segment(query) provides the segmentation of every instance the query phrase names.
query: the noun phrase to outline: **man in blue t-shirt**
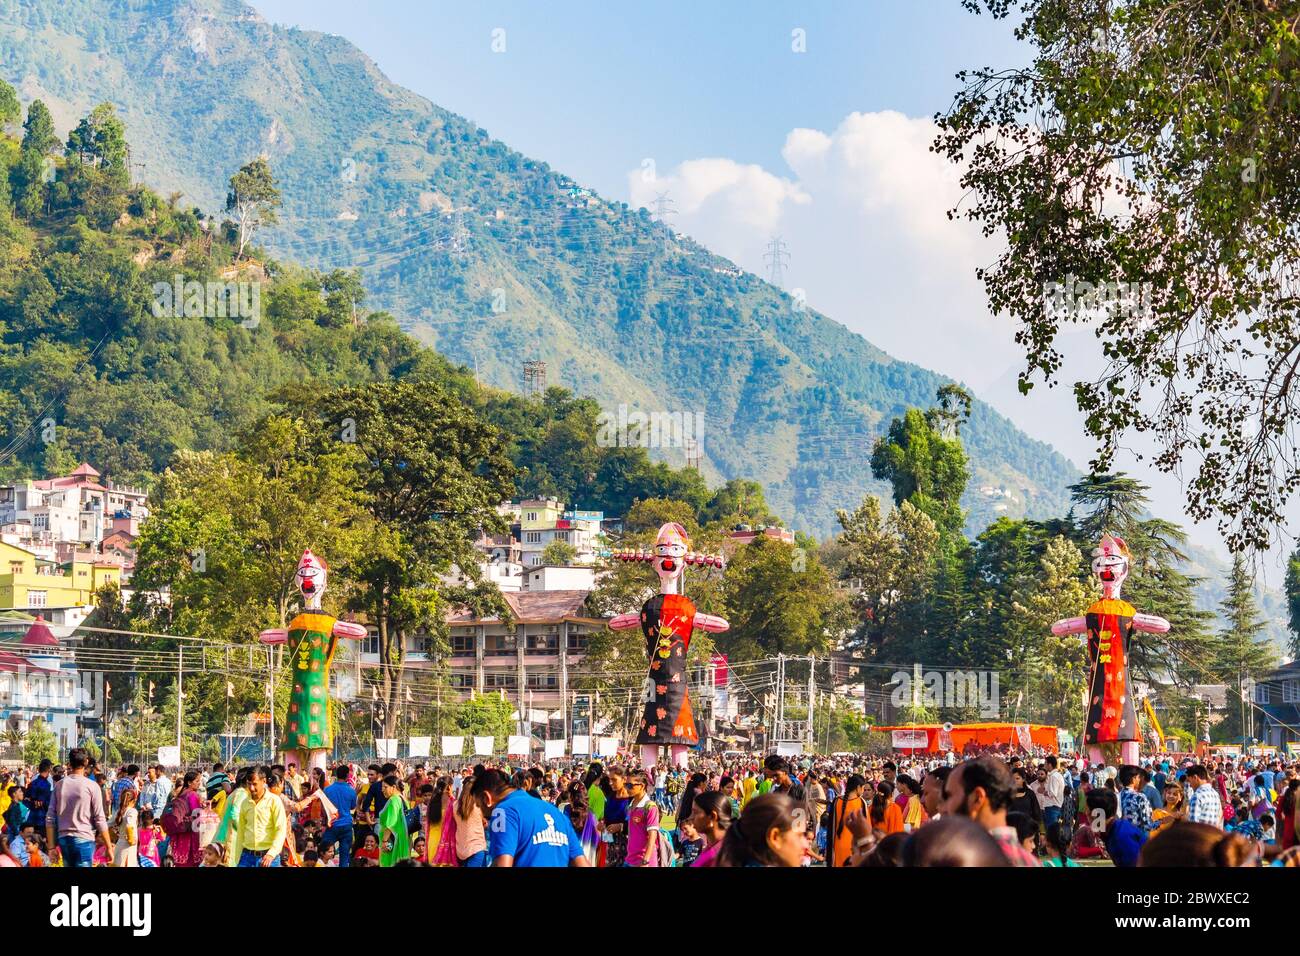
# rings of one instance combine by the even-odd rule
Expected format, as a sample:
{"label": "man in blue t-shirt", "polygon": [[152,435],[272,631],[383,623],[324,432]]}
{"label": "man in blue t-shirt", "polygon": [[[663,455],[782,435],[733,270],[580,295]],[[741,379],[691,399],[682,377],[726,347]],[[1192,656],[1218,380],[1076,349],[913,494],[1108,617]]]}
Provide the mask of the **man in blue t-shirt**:
{"label": "man in blue t-shirt", "polygon": [[350,863],[354,832],[353,813],[357,804],[357,792],[348,782],[349,770],[346,764],[337,767],[334,772],[335,782],[324,789],[323,793],[338,810],[338,815],[334,822],[323,834],[320,845],[321,850],[336,843],[339,845],[339,867],[350,867]]}
{"label": "man in blue t-shirt", "polygon": [[473,794],[484,799],[491,810],[489,830],[489,854],[495,867],[556,867],[588,865],[581,843],[565,813],[546,801],[530,798],[528,794],[511,787],[508,779],[500,771],[490,769],[484,771],[473,784]]}

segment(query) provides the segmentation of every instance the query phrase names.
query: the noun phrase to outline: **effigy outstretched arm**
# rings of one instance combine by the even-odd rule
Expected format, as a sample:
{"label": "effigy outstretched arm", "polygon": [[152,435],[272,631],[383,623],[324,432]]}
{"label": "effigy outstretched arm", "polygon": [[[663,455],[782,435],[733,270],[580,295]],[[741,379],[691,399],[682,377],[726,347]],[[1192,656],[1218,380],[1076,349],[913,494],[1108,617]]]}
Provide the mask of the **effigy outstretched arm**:
{"label": "effigy outstretched arm", "polygon": [[283,644],[287,643],[288,637],[288,633],[286,629],[282,628],[265,629],[259,633],[259,642],[263,644],[274,645]]}
{"label": "effigy outstretched arm", "polygon": [[640,622],[640,615],[637,613],[627,613],[617,615],[609,621],[607,626],[614,630],[618,630],[627,629],[639,626]]}
{"label": "effigy outstretched arm", "polygon": [[1060,636],[1084,633],[1087,631],[1087,625],[1086,618],[1082,617],[1075,617],[1056,621],[1051,628],[1052,635]]}
{"label": "effigy outstretched arm", "polygon": [[1139,613],[1134,615],[1133,622],[1135,628],[1147,633],[1161,634],[1168,633],[1171,629],[1171,623],[1161,616]]}
{"label": "effigy outstretched arm", "polygon": [[341,638],[358,639],[362,639],[366,637],[368,632],[365,626],[354,622],[336,621],[333,628],[333,636]]}
{"label": "effigy outstretched arm", "polygon": [[723,618],[707,614],[697,612],[694,617],[693,626],[698,629],[713,633],[725,632],[729,629],[729,622]]}

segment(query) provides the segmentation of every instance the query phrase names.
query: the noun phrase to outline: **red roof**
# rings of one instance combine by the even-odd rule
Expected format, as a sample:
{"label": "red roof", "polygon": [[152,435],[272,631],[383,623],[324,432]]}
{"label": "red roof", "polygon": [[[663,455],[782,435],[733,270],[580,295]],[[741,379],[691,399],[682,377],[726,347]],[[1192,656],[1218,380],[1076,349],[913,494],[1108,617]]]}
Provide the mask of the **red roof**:
{"label": "red roof", "polygon": [[49,629],[41,616],[38,616],[20,642],[21,645],[31,647],[53,647],[57,649],[60,645],[58,640]]}
{"label": "red roof", "polygon": [[[532,624],[558,623],[570,618],[590,616],[583,613],[585,600],[590,592],[586,590],[550,590],[552,591],[503,592],[502,596],[510,607],[517,623]],[[479,620],[465,609],[459,609],[448,617],[448,623],[466,624]],[[497,621],[496,617],[481,619],[485,622]]]}
{"label": "red roof", "polygon": [[87,463],[83,462],[70,475],[34,481],[32,485],[43,490],[50,490],[63,487],[84,487],[98,491],[107,491],[107,489],[98,484],[96,480],[100,477],[100,473]]}

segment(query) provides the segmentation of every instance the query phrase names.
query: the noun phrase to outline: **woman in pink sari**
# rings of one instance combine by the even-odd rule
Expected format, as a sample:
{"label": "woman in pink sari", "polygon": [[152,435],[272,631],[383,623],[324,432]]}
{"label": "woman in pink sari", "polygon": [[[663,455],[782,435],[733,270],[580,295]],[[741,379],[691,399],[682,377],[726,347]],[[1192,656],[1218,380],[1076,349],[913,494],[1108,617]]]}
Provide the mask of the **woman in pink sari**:
{"label": "woman in pink sari", "polygon": [[438,783],[433,802],[439,809],[435,811],[433,806],[430,807],[429,828],[432,831],[436,822],[433,818],[435,812],[439,814],[441,827],[436,849],[432,852],[431,863],[436,866],[448,866],[455,867],[459,865],[456,849],[456,835],[457,821],[451,791],[446,777],[441,777]]}
{"label": "woman in pink sari", "polygon": [[191,823],[190,830],[171,836],[169,851],[175,867],[198,867],[202,861],[202,853],[200,847],[200,834],[197,828],[197,811],[205,804],[198,792],[200,777],[197,771],[190,771],[185,774],[180,795],[176,799],[183,799],[187,807],[187,816]]}

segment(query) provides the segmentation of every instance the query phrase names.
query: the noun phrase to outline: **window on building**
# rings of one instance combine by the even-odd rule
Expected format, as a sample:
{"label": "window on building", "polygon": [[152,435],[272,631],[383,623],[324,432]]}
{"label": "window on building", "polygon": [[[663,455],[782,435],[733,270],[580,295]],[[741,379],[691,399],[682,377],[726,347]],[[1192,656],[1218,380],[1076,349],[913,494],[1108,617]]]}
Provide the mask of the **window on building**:
{"label": "window on building", "polygon": [[47,607],[48,591],[28,590],[28,608],[43,608]]}
{"label": "window on building", "polygon": [[380,653],[379,640],[379,635],[377,630],[369,630],[366,636],[362,642],[362,653],[368,655],[377,655]]}
{"label": "window on building", "polygon": [[570,540],[569,531],[556,531],[555,536],[556,540],[567,542]]}
{"label": "window on building", "polygon": [[537,520],[537,512],[528,512],[526,520],[531,522]]}
{"label": "window on building", "polygon": [[544,633],[529,633],[526,638],[526,652],[531,653],[555,653],[558,649],[558,634],[552,631]]}
{"label": "window on building", "polygon": [[1269,704],[1269,685],[1263,682],[1255,684],[1255,702],[1259,704]]}
{"label": "window on building", "polygon": [[1291,679],[1283,682],[1282,689],[1283,702],[1288,703],[1300,703],[1300,679]]}
{"label": "window on building", "polygon": [[476,635],[472,632],[461,632],[453,631],[451,639],[453,653],[461,654],[474,652]]}
{"label": "window on building", "polygon": [[553,689],[558,688],[558,676],[553,674],[528,674],[526,677],[526,687],[530,689]]}
{"label": "window on building", "polygon": [[525,538],[528,543],[540,543],[542,538],[541,532],[530,531],[525,533]]}
{"label": "window on building", "polygon": [[570,630],[567,639],[567,646],[569,651],[584,651],[588,648],[589,640],[589,636],[584,632]]}
{"label": "window on building", "polygon": [[485,688],[494,689],[515,689],[517,686],[517,675],[512,672],[508,673],[486,673],[484,679]]}
{"label": "window on building", "polygon": [[23,561],[10,561],[9,566],[11,574],[21,574],[23,571]]}
{"label": "window on building", "polygon": [[465,673],[452,673],[450,676],[450,683],[453,688],[460,689],[466,689],[474,687],[474,675]]}

